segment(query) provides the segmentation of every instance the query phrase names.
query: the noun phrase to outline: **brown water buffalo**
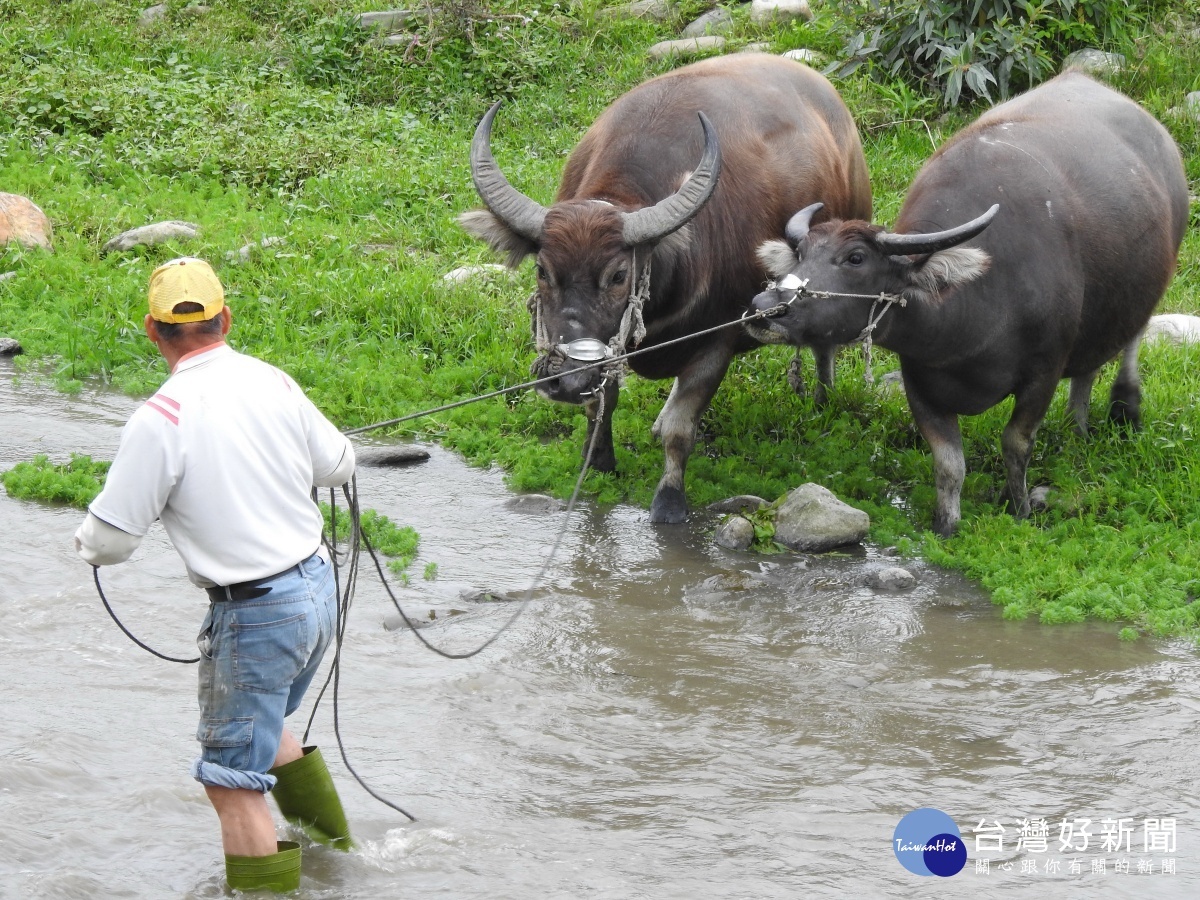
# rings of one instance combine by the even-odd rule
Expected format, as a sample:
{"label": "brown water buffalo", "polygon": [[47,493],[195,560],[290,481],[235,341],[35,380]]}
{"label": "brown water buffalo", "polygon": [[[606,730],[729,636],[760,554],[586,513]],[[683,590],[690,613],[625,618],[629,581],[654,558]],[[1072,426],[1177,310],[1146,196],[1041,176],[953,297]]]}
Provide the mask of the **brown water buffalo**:
{"label": "brown water buffalo", "polygon": [[[1091,389],[1101,365],[1119,355],[1122,361],[1111,391],[1110,418],[1138,426],[1141,390],[1136,361],[1140,334],[1172,277],[1188,217],[1188,190],[1179,152],[1165,129],[1129,98],[1073,70],[987,112],[936,152],[912,183],[892,233],[863,221],[810,221],[819,204],[797,212],[785,230],[788,240],[764,243],[759,255],[780,283],[752,301],[757,310],[791,300],[784,314],[752,329],[763,340],[850,342],[863,337],[869,321],[877,321],[873,341],[898,353],[910,410],[933,455],[937,497],[933,528],[944,536],[956,531],[965,466],[958,416],[979,414],[1013,394],[1015,408],[1002,436],[1008,507],[1018,518],[1029,514],[1026,475],[1033,439],[1061,378],[1071,378],[1070,407],[1084,432]],[[881,292],[900,298],[890,309]],[[808,291],[838,292],[844,296],[819,296]]]}
{"label": "brown water buffalo", "polygon": [[[765,278],[755,248],[780,231],[795,209],[821,199],[829,216],[870,217],[870,184],[857,130],[839,95],[823,76],[799,63],[764,54],[741,54],[696,63],[647,81],[616,100],[592,125],[568,159],[555,203],[547,209],[515,190],[502,175],[489,149],[495,105],[480,122],[471,150],[472,179],[487,209],[461,214],[461,225],[518,264],[526,255],[536,255],[537,292],[532,306],[539,355],[533,370],[540,376],[562,375],[539,391],[549,399],[583,405],[589,420],[588,442],[597,437],[592,466],[606,472],[616,468],[610,421],[618,396],[616,373],[604,380],[597,369],[577,371],[582,362],[567,355],[570,342],[593,338],[617,352],[655,345],[737,319]],[[664,445],[665,467],[650,510],[652,522],[682,522],[687,514],[683,477],[701,416],[708,407],[734,355],[759,344],[741,328],[734,327],[634,357],[629,366],[642,377],[677,379],[653,429]],[[832,378],[833,347],[814,342],[821,380]]]}

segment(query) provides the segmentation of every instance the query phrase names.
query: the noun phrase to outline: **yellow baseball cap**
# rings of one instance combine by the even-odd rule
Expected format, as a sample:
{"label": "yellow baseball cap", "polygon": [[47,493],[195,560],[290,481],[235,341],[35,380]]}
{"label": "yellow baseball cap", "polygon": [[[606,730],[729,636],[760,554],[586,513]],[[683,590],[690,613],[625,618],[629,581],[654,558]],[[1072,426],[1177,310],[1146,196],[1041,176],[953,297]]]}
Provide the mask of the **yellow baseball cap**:
{"label": "yellow baseball cap", "polygon": [[[182,257],[170,261],[157,268],[151,275],[149,286],[149,313],[154,320],[166,323],[184,323],[208,320],[219,314],[224,307],[224,294],[222,286],[211,266],[203,260],[190,257]],[[179,313],[175,312],[175,306],[185,302],[197,303],[203,307],[202,311]]]}

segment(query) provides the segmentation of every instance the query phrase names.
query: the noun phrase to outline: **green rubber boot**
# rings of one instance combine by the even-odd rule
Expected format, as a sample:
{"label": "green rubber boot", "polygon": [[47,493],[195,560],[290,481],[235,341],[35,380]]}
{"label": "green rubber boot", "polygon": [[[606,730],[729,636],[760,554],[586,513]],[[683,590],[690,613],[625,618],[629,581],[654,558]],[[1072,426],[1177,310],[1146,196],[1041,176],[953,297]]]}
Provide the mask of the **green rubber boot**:
{"label": "green rubber boot", "polygon": [[303,748],[304,756],[268,772],[278,779],[272,793],[281,812],[287,820],[299,826],[315,841],[346,851],[354,848],[342,805],[319,748],[312,746]]}
{"label": "green rubber boot", "polygon": [[225,855],[226,879],[230,888],[244,891],[267,889],[281,893],[293,891],[300,887],[301,849],[297,842],[278,841],[276,854],[261,857]]}

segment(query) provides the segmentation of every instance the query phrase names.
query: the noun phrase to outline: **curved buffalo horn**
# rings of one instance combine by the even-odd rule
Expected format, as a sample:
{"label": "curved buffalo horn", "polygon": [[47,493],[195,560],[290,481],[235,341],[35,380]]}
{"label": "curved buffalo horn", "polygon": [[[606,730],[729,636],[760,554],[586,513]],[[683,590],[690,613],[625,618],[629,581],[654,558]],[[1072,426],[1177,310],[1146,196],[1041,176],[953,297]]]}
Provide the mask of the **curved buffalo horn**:
{"label": "curved buffalo horn", "polygon": [[785,238],[794,249],[806,235],[810,228],[812,218],[823,209],[823,203],[818,202],[801,209],[790,218],[785,227]]}
{"label": "curved buffalo horn", "polygon": [[498,167],[490,150],[490,137],[492,122],[502,101],[497,101],[488,111],[478,125],[471,146],[470,157],[471,175],[477,191],[483,202],[492,213],[515,233],[535,243],[540,242],[543,225],[547,210],[512,187]]}
{"label": "curved buffalo horn", "polygon": [[715,129],[703,112],[698,112],[704,135],[704,150],[701,160],[687,180],[677,192],[650,207],[623,214],[623,238],[626,245],[632,247],[655,241],[677,230],[687,223],[700,211],[715,189],[721,168],[722,160]]}
{"label": "curved buffalo horn", "polygon": [[999,210],[999,204],[993,204],[986,212],[973,220],[951,229],[933,233],[894,234],[882,233],[875,236],[875,243],[881,250],[892,255],[912,255],[933,253],[967,241],[981,232],[988,226]]}

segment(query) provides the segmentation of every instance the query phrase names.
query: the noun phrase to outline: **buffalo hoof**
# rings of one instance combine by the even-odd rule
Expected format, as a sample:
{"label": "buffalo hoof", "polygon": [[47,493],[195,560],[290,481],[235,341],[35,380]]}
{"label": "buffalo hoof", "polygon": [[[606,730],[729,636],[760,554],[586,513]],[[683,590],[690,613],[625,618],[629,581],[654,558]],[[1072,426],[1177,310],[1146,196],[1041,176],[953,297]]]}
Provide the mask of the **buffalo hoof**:
{"label": "buffalo hoof", "polygon": [[932,527],[932,529],[939,537],[946,538],[952,537],[957,533],[958,527],[958,519],[947,516],[943,516],[935,515]]}
{"label": "buffalo hoof", "polygon": [[[593,453],[591,458],[588,464],[590,469],[603,473],[614,473],[616,470],[616,461],[614,451],[610,448],[606,450],[598,448]],[[586,458],[586,446],[584,457]]]}
{"label": "buffalo hoof", "polygon": [[660,524],[680,524],[686,521],[688,509],[685,496],[681,490],[665,486],[657,491],[651,506],[650,517],[651,523]]}
{"label": "buffalo hoof", "polygon": [[1141,427],[1140,402],[1136,399],[1131,402],[1127,400],[1114,398],[1110,404],[1109,413],[1109,418],[1117,427],[1131,431],[1139,431]]}

